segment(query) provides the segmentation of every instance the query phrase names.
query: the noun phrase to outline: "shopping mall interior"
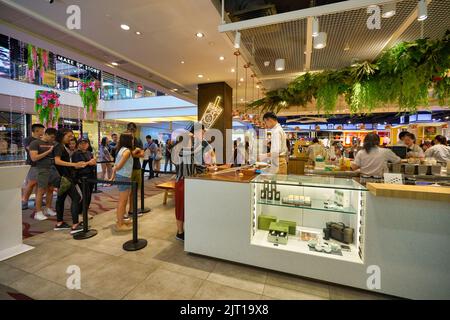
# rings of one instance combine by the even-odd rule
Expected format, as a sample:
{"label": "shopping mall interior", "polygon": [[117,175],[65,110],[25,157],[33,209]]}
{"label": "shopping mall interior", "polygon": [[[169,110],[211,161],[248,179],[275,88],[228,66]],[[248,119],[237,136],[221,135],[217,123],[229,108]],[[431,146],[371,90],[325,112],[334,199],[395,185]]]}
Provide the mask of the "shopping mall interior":
{"label": "shopping mall interior", "polygon": [[450,105],[450,0],[127,0],[0,0],[0,273],[0,300],[361,300],[450,299]]}

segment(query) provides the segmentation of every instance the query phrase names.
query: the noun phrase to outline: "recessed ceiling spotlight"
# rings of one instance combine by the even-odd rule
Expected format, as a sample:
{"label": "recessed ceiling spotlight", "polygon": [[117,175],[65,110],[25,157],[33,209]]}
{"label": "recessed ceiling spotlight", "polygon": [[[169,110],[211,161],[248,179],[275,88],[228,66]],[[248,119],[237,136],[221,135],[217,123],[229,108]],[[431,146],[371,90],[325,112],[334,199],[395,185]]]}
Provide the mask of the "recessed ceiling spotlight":
{"label": "recessed ceiling spotlight", "polygon": [[449,116],[446,116],[445,119],[449,119]]}
{"label": "recessed ceiling spotlight", "polygon": [[111,62],[111,65],[116,66],[120,65],[116,62]]}
{"label": "recessed ceiling spotlight", "polygon": [[137,31],[136,32],[135,34],[137,35],[141,35],[141,32]]}
{"label": "recessed ceiling spotlight", "polygon": [[179,63],[184,64],[185,64],[185,61],[183,60]]}
{"label": "recessed ceiling spotlight", "polygon": [[241,33],[238,31],[236,31],[234,44],[234,48],[238,49],[240,48],[241,38]]}
{"label": "recessed ceiling spotlight", "polygon": [[321,49],[326,47],[327,37],[327,33],[323,32],[320,32],[316,38],[315,36],[313,43],[314,41],[314,48],[317,49]]}
{"label": "recessed ceiling spotlight", "polygon": [[265,67],[268,67],[270,65],[270,61],[265,61],[264,64]]}
{"label": "recessed ceiling spotlight", "polygon": [[242,102],[245,100],[242,98],[239,100]]}
{"label": "recessed ceiling spotlight", "polygon": [[234,67],[233,69],[232,67],[231,72],[234,73],[235,71]]}
{"label": "recessed ceiling spotlight", "polygon": [[120,28],[121,26],[121,30],[122,29],[126,31],[130,30],[130,27],[129,26],[125,24],[121,24]]}
{"label": "recessed ceiling spotlight", "polygon": [[224,61],[225,59],[225,57],[224,56],[220,56],[219,59],[219,60]]}
{"label": "recessed ceiling spotlight", "polygon": [[313,37],[317,37],[319,34],[319,21],[317,17],[313,17],[312,28],[312,35]]}
{"label": "recessed ceiling spotlight", "polygon": [[388,3],[383,6],[383,10],[382,17],[385,18],[390,18],[396,14],[396,4],[395,2],[393,3]]}
{"label": "recessed ceiling spotlight", "polygon": [[257,86],[255,87],[259,89],[261,87],[259,85],[255,85]]}
{"label": "recessed ceiling spotlight", "polygon": [[200,73],[197,77],[199,78],[203,78],[204,76],[201,74]]}
{"label": "recessed ceiling spotlight", "polygon": [[349,45],[347,43],[343,50],[345,51],[349,51],[350,49]]}
{"label": "recessed ceiling spotlight", "polygon": [[172,89],[172,91],[177,92],[178,90],[179,89],[176,88]]}
{"label": "recessed ceiling spotlight", "polygon": [[425,0],[419,0],[418,5],[418,13],[417,20],[420,21],[426,20],[428,16],[427,15],[427,4]]}
{"label": "recessed ceiling spotlight", "polygon": [[203,38],[205,35],[203,33],[199,32],[197,32],[196,35],[197,38]]}
{"label": "recessed ceiling spotlight", "polygon": [[346,122],[349,124],[351,124],[351,121]]}
{"label": "recessed ceiling spotlight", "polygon": [[244,78],[240,78],[240,82],[244,82]]}
{"label": "recessed ceiling spotlight", "polygon": [[275,62],[275,70],[278,71],[284,71],[285,69],[285,59],[276,59]]}

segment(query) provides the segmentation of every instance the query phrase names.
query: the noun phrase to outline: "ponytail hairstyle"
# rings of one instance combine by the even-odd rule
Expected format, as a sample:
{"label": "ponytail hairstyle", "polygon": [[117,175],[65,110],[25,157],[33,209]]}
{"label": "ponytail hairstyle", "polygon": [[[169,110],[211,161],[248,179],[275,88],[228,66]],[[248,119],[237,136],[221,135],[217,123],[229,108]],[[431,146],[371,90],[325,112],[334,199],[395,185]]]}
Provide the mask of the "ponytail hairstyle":
{"label": "ponytail hairstyle", "polygon": [[368,133],[370,134],[367,134],[364,140],[363,147],[367,153],[371,153],[369,152],[374,148],[379,146],[380,142],[380,138],[377,134],[373,133]]}

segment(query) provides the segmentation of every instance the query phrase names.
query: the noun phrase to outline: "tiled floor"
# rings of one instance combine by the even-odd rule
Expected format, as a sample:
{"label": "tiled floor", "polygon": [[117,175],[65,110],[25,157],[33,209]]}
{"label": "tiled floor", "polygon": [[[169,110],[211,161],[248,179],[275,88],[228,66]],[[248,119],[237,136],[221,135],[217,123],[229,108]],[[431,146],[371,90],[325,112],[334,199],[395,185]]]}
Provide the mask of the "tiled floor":
{"label": "tiled floor", "polygon": [[[96,216],[91,222],[93,228],[98,229],[98,235],[88,240],[76,241],[65,232],[51,231],[26,239],[25,243],[36,247],[35,249],[0,263],[0,284],[7,286],[35,299],[222,299],[226,300],[237,299],[383,299],[388,297],[363,291],[310,280],[267,270],[185,253],[181,242],[174,239],[176,229],[175,224],[173,203],[169,202],[168,206],[162,206],[162,194],[146,199],[146,205],[152,207],[153,211],[140,219],[139,235],[150,242],[145,249],[135,252],[127,252],[122,249],[122,244],[131,238],[131,233],[117,234],[112,228],[115,220],[113,211]],[[68,290],[66,284],[68,277],[67,268],[73,264],[81,268],[81,290]]]}

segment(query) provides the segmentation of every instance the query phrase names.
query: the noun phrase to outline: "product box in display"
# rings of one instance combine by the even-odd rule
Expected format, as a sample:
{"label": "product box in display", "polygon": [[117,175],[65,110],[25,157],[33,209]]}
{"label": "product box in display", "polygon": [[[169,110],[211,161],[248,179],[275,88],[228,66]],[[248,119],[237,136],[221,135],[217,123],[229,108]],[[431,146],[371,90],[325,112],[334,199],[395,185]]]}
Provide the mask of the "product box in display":
{"label": "product box in display", "polygon": [[274,216],[266,215],[262,214],[258,216],[258,229],[260,230],[264,230],[268,231],[270,226],[272,222],[276,222],[277,220],[278,219]]}
{"label": "product box in display", "polygon": [[277,222],[279,223],[278,224],[284,225],[288,227],[288,233],[291,235],[296,235],[296,222],[292,221],[281,220]]}
{"label": "product box in display", "polygon": [[269,227],[268,240],[269,242],[279,244],[287,244],[288,240],[288,237],[289,227],[285,225],[279,224],[281,223],[272,222]]}
{"label": "product box in display", "polygon": [[334,194],[335,196],[335,201],[336,205],[346,208],[350,207],[350,193],[346,191],[340,190],[335,190]]}

